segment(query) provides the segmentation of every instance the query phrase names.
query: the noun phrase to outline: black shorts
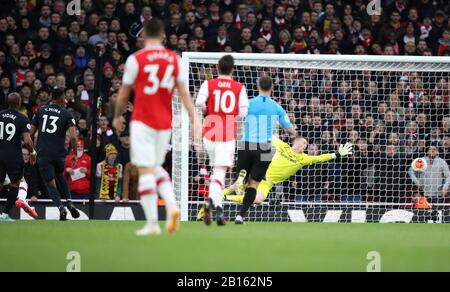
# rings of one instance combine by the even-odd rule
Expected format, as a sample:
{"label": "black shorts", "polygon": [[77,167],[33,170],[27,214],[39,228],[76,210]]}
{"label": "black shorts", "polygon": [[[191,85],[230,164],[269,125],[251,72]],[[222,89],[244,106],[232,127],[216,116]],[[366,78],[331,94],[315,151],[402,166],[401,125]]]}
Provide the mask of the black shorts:
{"label": "black shorts", "polygon": [[23,177],[24,171],[24,164],[23,159],[22,157],[7,159],[3,157],[4,158],[0,158],[0,183],[3,183],[6,177],[7,174],[11,182],[16,182],[20,181]]}
{"label": "black shorts", "polygon": [[64,173],[65,163],[65,158],[61,157],[54,158],[50,157],[42,156],[38,156],[38,164],[40,172],[43,178],[46,182],[48,182],[52,181],[55,177],[55,175],[63,174]]}
{"label": "black shorts", "polygon": [[243,169],[245,169],[250,177],[251,178],[256,181],[259,182],[264,179],[267,170],[271,162],[274,152],[270,143],[259,144],[247,142],[239,142],[238,147],[237,170],[237,175]]}

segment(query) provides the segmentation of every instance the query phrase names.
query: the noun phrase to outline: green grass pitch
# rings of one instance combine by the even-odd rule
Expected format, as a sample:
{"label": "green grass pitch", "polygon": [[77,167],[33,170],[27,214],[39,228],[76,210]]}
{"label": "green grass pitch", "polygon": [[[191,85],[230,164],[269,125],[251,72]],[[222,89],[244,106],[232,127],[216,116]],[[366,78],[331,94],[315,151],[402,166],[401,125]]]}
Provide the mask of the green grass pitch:
{"label": "green grass pitch", "polygon": [[79,252],[81,259],[81,271],[241,271],[365,271],[370,260],[366,258],[369,251],[377,251],[381,257],[381,271],[450,271],[450,224],[352,224],[336,223],[332,224],[320,223],[249,223],[243,226],[231,224],[224,227],[213,226],[207,227],[201,222],[182,223],[180,232],[174,235],[164,235],[157,237],[136,237],[133,232],[142,226],[141,222],[82,221],[78,222],[38,221],[23,221],[10,223],[4,222],[0,223],[0,271],[66,271],[68,252],[73,251]]}

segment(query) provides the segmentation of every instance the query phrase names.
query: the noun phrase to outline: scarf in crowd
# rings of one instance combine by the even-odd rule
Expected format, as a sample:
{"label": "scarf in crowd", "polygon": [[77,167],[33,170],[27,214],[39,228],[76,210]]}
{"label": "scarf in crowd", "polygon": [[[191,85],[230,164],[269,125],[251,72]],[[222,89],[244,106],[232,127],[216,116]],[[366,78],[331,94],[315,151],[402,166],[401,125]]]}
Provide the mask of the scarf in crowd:
{"label": "scarf in crowd", "polygon": [[310,35],[313,28],[311,27],[313,26],[302,26],[301,28],[303,32],[303,36],[305,37],[309,37],[309,35]]}
{"label": "scarf in crowd", "polygon": [[199,49],[204,50],[206,47],[206,41],[202,39],[201,39],[198,41],[199,45]]}
{"label": "scarf in crowd", "polygon": [[242,28],[243,25],[239,15],[238,13],[235,20],[235,27],[239,29],[243,29]]}
{"label": "scarf in crowd", "polygon": [[276,24],[280,30],[281,29],[284,28],[285,24],[285,18],[278,19],[280,18],[275,17],[275,19],[274,19]]}
{"label": "scarf in crowd", "polygon": [[291,45],[290,50],[296,52],[294,53],[298,53],[307,47],[307,45],[306,41],[302,39],[300,42],[298,42],[294,40]]}
{"label": "scarf in crowd", "polygon": [[371,47],[369,46],[371,46],[373,41],[373,37],[371,36],[369,36],[369,37],[365,39],[361,34],[360,36],[360,40],[362,44],[366,49]]}
{"label": "scarf in crowd", "polygon": [[421,25],[420,28],[420,39],[424,40],[424,39],[428,38],[432,29],[432,26],[430,25]]}
{"label": "scarf in crowd", "polygon": [[100,199],[110,199],[111,184],[110,183],[110,177],[114,177],[114,194],[118,194],[119,182],[120,170],[120,166],[117,162],[115,165],[108,165],[106,161],[104,161],[101,165],[101,170],[100,193]]}
{"label": "scarf in crowd", "polygon": [[271,29],[269,32],[265,32],[261,27],[259,34],[262,37],[267,41],[270,42],[271,39],[273,34],[273,32]]}
{"label": "scarf in crowd", "polygon": [[279,43],[279,47],[280,53],[286,53],[287,50],[286,47],[287,44],[284,43],[280,41]]}
{"label": "scarf in crowd", "polygon": [[[109,137],[113,135],[114,133],[114,131],[110,128],[108,127],[106,131],[106,136]],[[98,129],[97,132],[98,135],[102,135],[102,130],[100,129]]]}
{"label": "scarf in crowd", "polygon": [[220,39],[220,37],[217,37],[217,42],[221,47],[222,49],[225,45],[227,40],[227,38]]}
{"label": "scarf in crowd", "polygon": [[395,6],[398,12],[402,13],[407,7],[407,3],[402,0],[395,2]]}

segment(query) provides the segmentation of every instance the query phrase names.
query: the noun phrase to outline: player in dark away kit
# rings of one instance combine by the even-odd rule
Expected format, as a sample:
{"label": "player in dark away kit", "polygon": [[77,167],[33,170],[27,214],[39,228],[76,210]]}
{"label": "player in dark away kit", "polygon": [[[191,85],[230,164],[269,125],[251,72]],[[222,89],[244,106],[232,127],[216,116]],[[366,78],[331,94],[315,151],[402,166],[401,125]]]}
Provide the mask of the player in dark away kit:
{"label": "player in dark away kit", "polygon": [[[31,137],[35,137],[36,132],[38,132],[37,143],[37,159],[39,168],[42,176],[47,184],[49,194],[55,205],[59,208],[61,221],[65,221],[67,216],[67,212],[61,201],[61,196],[57,188],[55,179],[57,180],[62,193],[67,200],[67,206],[73,218],[79,218],[80,214],[71,201],[71,195],[65,176],[64,178],[65,160],[67,152],[64,146],[65,140],[66,132],[69,131],[72,149],[76,149],[77,141],[75,123],[73,116],[64,108],[65,96],[62,90],[57,89],[52,92],[52,100],[51,104],[41,107],[36,113],[32,120],[31,133]],[[75,154],[71,162],[76,165],[77,156]]]}
{"label": "player in dark away kit", "polygon": [[0,221],[14,221],[8,216],[16,201],[19,190],[19,184],[23,177],[24,162],[22,152],[22,137],[26,147],[32,154],[31,161],[35,161],[36,153],[33,147],[33,142],[30,136],[30,124],[28,118],[19,112],[21,105],[21,96],[17,93],[12,93],[8,95],[8,104],[9,108],[0,112],[0,190],[2,189],[7,175],[11,181],[10,187],[8,192],[6,204],[3,213],[0,217]]}

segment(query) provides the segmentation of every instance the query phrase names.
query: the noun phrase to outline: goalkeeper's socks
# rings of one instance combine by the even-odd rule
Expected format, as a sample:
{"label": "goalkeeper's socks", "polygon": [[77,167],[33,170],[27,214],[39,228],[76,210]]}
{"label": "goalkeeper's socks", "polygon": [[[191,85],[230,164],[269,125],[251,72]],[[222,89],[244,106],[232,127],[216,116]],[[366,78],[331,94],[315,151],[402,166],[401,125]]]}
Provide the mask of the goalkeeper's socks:
{"label": "goalkeeper's socks", "polygon": [[60,195],[56,187],[48,187],[48,192],[49,196],[52,200],[56,207],[57,206],[59,208],[63,206],[62,204]]}
{"label": "goalkeeper's socks", "polygon": [[59,174],[56,178],[60,187],[61,193],[66,200],[71,200],[71,195],[69,187],[66,179],[64,175],[63,174]]}
{"label": "goalkeeper's socks", "polygon": [[9,214],[14,205],[17,198],[18,193],[19,189],[16,187],[10,186],[7,196],[7,201],[3,213],[8,214]]}
{"label": "goalkeeper's socks", "polygon": [[159,194],[165,202],[167,210],[170,210],[171,208],[176,206],[176,202],[173,187],[170,176],[169,175],[165,169],[161,167],[159,167],[155,173],[155,176],[157,188]]}
{"label": "goalkeeper's socks", "polygon": [[139,188],[138,188],[141,199],[141,204],[146,218],[148,223],[156,225],[158,220],[158,214],[157,210],[158,206],[157,201],[158,197],[156,191],[156,181],[154,175],[150,174],[147,174],[140,176],[139,181]]}
{"label": "goalkeeper's socks", "polygon": [[243,204],[240,211],[240,215],[244,218],[246,214],[251,205],[253,204],[256,198],[257,191],[253,188],[247,188],[244,195]]}

